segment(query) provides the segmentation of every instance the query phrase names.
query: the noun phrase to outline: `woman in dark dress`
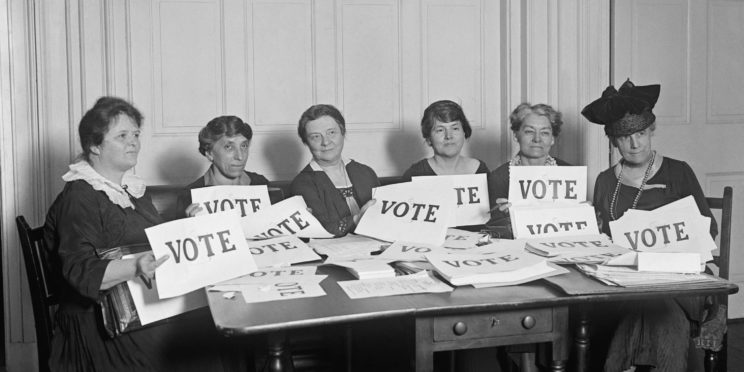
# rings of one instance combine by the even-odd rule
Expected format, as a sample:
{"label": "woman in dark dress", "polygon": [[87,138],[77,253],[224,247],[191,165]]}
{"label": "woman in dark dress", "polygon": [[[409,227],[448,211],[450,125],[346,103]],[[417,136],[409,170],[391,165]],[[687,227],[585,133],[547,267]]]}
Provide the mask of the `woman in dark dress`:
{"label": "woman in dark dress", "polygon": [[199,152],[208,159],[211,163],[205,174],[187,186],[178,198],[178,211],[184,211],[185,216],[193,216],[201,211],[200,204],[192,203],[190,190],[209,186],[226,185],[268,185],[268,180],[262,175],[252,172],[245,171],[245,167],[248,157],[249,148],[253,133],[251,127],[236,116],[220,116],[211,120],[199,133]]}
{"label": "woman in dark dress", "polygon": [[145,193],[145,183],[128,171],[135,166],[140,146],[139,138],[142,116],[131,104],[119,98],[103,97],[84,116],[78,128],[83,151],[80,161],[70,165],[70,170],[62,177],[67,183],[49,210],[44,228],[50,268],[57,279],[49,281],[57,284],[60,302],[56,317],[49,367],[54,371],[130,371],[223,370],[231,361],[219,355],[224,342],[217,333],[207,311],[198,311],[109,339],[102,326],[95,301],[102,291],[141,275],[153,277],[156,269],[167,257],[157,259],[149,252],[130,259],[110,260],[99,258],[95,251],[124,245],[147,242],[144,229],[162,221]]}
{"label": "woman in dark dress", "polygon": [[328,232],[338,238],[352,232],[365,210],[374,202],[371,189],[380,185],[377,175],[370,167],[350,159],[343,159],[342,154],[346,132],[345,120],[340,112],[332,105],[320,104],[309,107],[302,115],[298,124],[298,135],[311,152],[313,159],[294,179],[291,184],[291,194],[302,196],[310,210]]}
{"label": "woman in dark dress", "polygon": [[[602,232],[610,235],[609,222],[620,218],[629,209],[651,210],[688,196],[693,196],[701,213],[711,218],[710,234],[715,237],[718,229],[693,170],[685,162],[665,157],[652,148],[652,139],[655,132],[656,118],[652,111],[659,97],[660,85],[636,86],[628,80],[617,90],[611,86],[604,91],[601,97],[585,107],[581,113],[590,121],[602,125],[613,146],[618,149],[622,157],[618,163],[601,173],[597,178],[594,194],[594,205],[599,217]],[[634,302],[612,305],[620,319],[611,341],[604,371],[623,371],[628,369],[676,372],[702,368],[702,361],[690,350],[691,340],[691,330],[697,329],[702,317],[701,299],[696,298],[682,298],[639,303]],[[605,309],[600,312],[605,318],[611,313]]]}
{"label": "woman in dark dress", "polygon": [[509,190],[509,167],[514,166],[568,166],[568,163],[560,159],[552,157],[549,152],[559,134],[563,123],[561,113],[549,105],[545,104],[532,105],[526,102],[517,106],[509,117],[514,138],[519,145],[519,152],[509,161],[501,165],[489,174],[489,195],[493,208],[491,212],[491,218],[487,225],[494,235],[503,238],[512,238],[511,223],[509,216],[508,209],[511,205],[508,200]]}
{"label": "woman in dark dress", "polygon": [[490,172],[485,163],[479,160],[461,155],[462,149],[466,141],[472,135],[472,129],[460,105],[452,101],[442,100],[430,104],[425,110],[421,122],[421,131],[426,144],[432,148],[433,156],[421,160],[413,164],[401,177],[406,181],[410,181],[412,177],[420,176],[478,174]]}

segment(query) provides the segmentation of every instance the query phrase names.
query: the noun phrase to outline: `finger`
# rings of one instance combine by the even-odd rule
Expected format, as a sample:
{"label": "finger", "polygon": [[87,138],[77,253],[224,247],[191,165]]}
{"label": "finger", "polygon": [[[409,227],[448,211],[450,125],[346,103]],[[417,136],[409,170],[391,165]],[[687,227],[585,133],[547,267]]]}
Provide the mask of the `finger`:
{"label": "finger", "polygon": [[[169,259],[170,256],[166,255],[165,255],[155,260],[155,262],[153,264],[153,270],[160,266],[162,264]],[[154,256],[153,257],[154,259]]]}
{"label": "finger", "polygon": [[495,202],[499,204],[508,203],[508,199],[506,198],[497,198]]}

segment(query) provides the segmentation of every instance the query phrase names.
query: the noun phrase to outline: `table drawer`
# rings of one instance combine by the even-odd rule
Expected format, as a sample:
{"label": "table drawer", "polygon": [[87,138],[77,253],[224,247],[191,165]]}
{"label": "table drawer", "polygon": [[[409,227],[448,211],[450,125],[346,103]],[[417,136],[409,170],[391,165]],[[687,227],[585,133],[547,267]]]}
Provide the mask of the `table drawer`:
{"label": "table drawer", "polygon": [[548,332],[552,330],[552,309],[527,309],[526,310],[486,313],[479,313],[463,315],[447,316],[435,318],[433,322],[433,329],[434,341],[445,341],[482,338],[500,336],[519,335]]}

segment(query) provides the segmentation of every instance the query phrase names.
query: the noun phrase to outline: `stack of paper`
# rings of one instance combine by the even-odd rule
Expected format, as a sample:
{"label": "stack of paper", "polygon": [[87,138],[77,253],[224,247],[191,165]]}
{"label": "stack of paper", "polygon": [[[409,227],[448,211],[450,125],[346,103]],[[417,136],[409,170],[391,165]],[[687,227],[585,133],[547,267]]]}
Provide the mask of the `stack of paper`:
{"label": "stack of paper", "polygon": [[519,238],[525,238],[567,236],[599,233],[594,210],[590,205],[586,204],[587,170],[586,166],[565,167],[537,166],[514,166],[510,168],[509,191],[509,201],[511,205],[509,211],[514,237]]}
{"label": "stack of paper", "polygon": [[620,256],[631,251],[627,248],[616,245],[611,242],[610,238],[603,234],[596,234],[594,235],[587,235],[564,237],[526,239],[525,249],[530,252],[548,258],[549,261],[559,264],[590,263],[602,263],[614,257]]}
{"label": "stack of paper", "polygon": [[696,283],[713,282],[717,279],[702,273],[679,273],[657,272],[640,272],[631,267],[598,265],[590,264],[580,264],[576,266],[586,274],[599,280],[607,285],[627,287],[646,287],[670,284]]}
{"label": "stack of paper", "polygon": [[369,259],[373,253],[381,251],[389,243],[361,235],[347,234],[346,236],[338,238],[326,239],[311,239],[308,244],[311,247],[319,254],[327,256],[327,260],[336,260],[341,261],[359,259]]}
{"label": "stack of paper", "polygon": [[430,254],[425,256],[439,274],[453,285],[475,285],[502,286],[519,284],[555,274],[565,272],[561,269],[550,265],[545,259],[524,251],[522,248],[504,250],[498,253],[485,255],[463,254]]}
{"label": "stack of paper", "polygon": [[349,297],[353,299],[419,293],[439,293],[452,291],[453,289],[436,278],[425,272],[421,273],[390,278],[382,278],[378,279],[349,281],[338,282],[339,286],[344,290]]}

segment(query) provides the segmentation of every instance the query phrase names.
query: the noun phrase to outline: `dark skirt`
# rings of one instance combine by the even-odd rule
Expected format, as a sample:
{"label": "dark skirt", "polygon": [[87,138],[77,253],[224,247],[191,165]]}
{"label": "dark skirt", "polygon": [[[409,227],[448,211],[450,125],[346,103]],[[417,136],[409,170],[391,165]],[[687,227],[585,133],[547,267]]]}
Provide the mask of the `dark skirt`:
{"label": "dark skirt", "polygon": [[151,326],[110,338],[105,333],[93,307],[89,309],[61,309],[57,313],[49,363],[50,370],[57,371],[234,371],[247,369],[243,352],[240,345],[230,342],[216,331],[208,309],[204,308],[159,322]]}

